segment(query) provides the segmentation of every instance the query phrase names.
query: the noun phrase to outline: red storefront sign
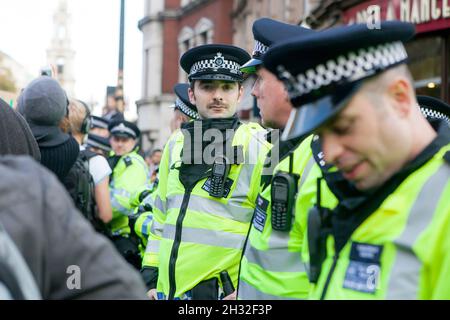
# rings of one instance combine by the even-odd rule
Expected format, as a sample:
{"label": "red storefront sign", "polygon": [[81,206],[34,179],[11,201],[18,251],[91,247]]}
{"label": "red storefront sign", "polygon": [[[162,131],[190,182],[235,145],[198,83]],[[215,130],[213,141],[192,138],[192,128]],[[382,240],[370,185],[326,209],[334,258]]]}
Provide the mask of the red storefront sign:
{"label": "red storefront sign", "polygon": [[344,23],[348,24],[359,23],[369,23],[375,19],[383,20],[397,20],[414,23],[416,26],[417,33],[421,33],[445,29],[450,29],[450,0],[370,0],[359,4],[343,12]]}

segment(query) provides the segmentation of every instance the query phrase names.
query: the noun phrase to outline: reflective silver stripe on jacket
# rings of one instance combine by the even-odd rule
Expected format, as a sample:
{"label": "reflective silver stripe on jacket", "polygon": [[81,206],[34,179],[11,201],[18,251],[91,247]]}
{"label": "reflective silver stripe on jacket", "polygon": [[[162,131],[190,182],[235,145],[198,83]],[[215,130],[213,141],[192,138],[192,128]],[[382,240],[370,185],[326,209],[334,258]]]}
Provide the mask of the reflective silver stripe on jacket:
{"label": "reflective silver stripe on jacket", "polygon": [[238,298],[240,299],[249,300],[299,300],[297,299],[284,297],[271,295],[260,291],[255,288],[241,279],[239,282],[239,294]]}
{"label": "reflective silver stripe on jacket", "polygon": [[265,131],[264,135],[259,131],[250,135],[250,137],[244,157],[245,157],[241,170],[235,191],[233,195],[237,198],[246,198],[251,181],[254,169],[258,161],[258,157],[262,147],[264,141]]}
{"label": "reflective silver stripe on jacket", "polygon": [[[246,237],[247,236],[243,235],[235,234],[222,231],[210,230],[204,229],[183,227],[182,233],[181,242],[186,242],[211,246],[235,249],[242,250]],[[175,237],[176,227],[173,225],[165,224],[163,234],[163,238],[168,239],[173,241]]]}
{"label": "reflective silver stripe on jacket", "polygon": [[166,204],[157,194],[154,201],[154,202],[152,206],[160,211],[161,213],[166,214],[167,208],[166,209]]}
{"label": "reflective silver stripe on jacket", "polygon": [[160,243],[160,241],[159,240],[149,239],[146,249],[146,253],[150,253],[157,254],[159,253]]}
{"label": "reflective silver stripe on jacket", "polygon": [[267,271],[272,272],[306,272],[305,266],[301,258],[301,252],[289,252],[287,247],[276,248],[272,248],[266,251],[262,251],[255,248],[249,243],[248,244],[245,252],[245,256],[248,262],[259,265]]}
{"label": "reflective silver stripe on jacket", "polygon": [[177,141],[177,137],[174,137],[169,143],[168,148],[169,156],[168,169],[170,169],[173,164],[172,161],[172,155],[174,147]]}
{"label": "reflective silver stripe on jacket", "polygon": [[387,294],[387,299],[418,299],[420,272],[423,265],[413,251],[413,246],[417,239],[432,221],[437,205],[448,182],[450,175],[450,166],[444,163],[426,182],[422,188],[410,212],[407,224],[401,235],[394,242],[396,246],[397,252],[395,260],[390,276]]}
{"label": "reflective silver stripe on jacket", "polygon": [[312,154],[304,169],[302,174],[300,178],[299,189],[300,191],[301,189],[301,188],[305,182],[309,174],[316,162]]}
{"label": "reflective silver stripe on jacket", "polygon": [[153,220],[153,222],[150,231],[151,229],[151,233],[157,236],[162,236],[164,227],[164,224],[162,224],[155,220]]}
{"label": "reflective silver stripe on jacket", "polygon": [[143,223],[141,227],[141,234],[144,236],[142,237],[148,238],[149,235],[148,230],[148,226],[153,220],[153,214],[152,216],[151,214],[147,216]]}
{"label": "reflective silver stripe on jacket", "polygon": [[[196,211],[202,213],[214,215],[237,221],[246,223],[250,222],[253,212],[254,208],[245,208],[235,205],[231,200],[227,205],[213,199],[210,199],[194,195],[191,195],[189,201],[188,210]],[[184,196],[182,195],[168,196],[167,207],[168,210],[174,209],[179,210],[182,204]]]}
{"label": "reflective silver stripe on jacket", "polygon": [[134,213],[133,209],[130,209],[123,206],[115,196],[120,194],[113,192],[111,194],[111,204],[113,209],[114,209],[125,216],[130,216],[134,215]]}

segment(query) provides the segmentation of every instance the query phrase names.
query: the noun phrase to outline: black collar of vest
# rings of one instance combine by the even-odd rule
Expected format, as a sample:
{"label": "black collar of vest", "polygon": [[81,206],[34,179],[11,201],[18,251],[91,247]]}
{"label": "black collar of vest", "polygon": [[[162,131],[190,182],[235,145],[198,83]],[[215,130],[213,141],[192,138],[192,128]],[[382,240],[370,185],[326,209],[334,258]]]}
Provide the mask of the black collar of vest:
{"label": "black collar of vest", "polygon": [[[304,141],[304,137],[298,137],[290,140],[282,141],[279,139],[273,139],[272,142],[273,146],[271,150],[267,154],[264,165],[264,168],[274,167],[273,161],[275,160],[272,156],[274,150],[276,151],[278,148],[279,158],[279,163],[292,154],[300,144]],[[268,185],[272,182],[273,172],[269,175],[265,174],[261,176],[260,186],[262,190],[266,189]],[[272,138],[277,135],[271,135]]]}
{"label": "black collar of vest", "polygon": [[184,130],[192,131],[197,128],[201,128],[204,132],[209,129],[217,129],[221,131],[229,129],[233,129],[234,130],[238,128],[241,124],[237,115],[230,118],[214,119],[208,119],[196,120],[185,123],[181,126],[181,129]]}
{"label": "black collar of vest", "polygon": [[[241,123],[237,115],[232,116],[234,117],[222,119],[209,119],[192,121],[183,125],[182,130],[185,139],[181,156],[182,158],[182,163],[185,165],[205,164],[205,159],[203,159],[203,153],[208,146],[217,145],[217,151],[222,150],[222,154],[217,154],[214,156],[228,156],[233,155],[233,157],[229,157],[230,164],[240,164],[244,161],[243,150],[242,146],[238,146],[232,147],[230,144],[233,140],[236,130],[240,127]],[[218,130],[222,133],[222,145],[219,147],[220,141],[209,141],[212,137],[208,139],[203,139],[206,132],[213,129]]]}

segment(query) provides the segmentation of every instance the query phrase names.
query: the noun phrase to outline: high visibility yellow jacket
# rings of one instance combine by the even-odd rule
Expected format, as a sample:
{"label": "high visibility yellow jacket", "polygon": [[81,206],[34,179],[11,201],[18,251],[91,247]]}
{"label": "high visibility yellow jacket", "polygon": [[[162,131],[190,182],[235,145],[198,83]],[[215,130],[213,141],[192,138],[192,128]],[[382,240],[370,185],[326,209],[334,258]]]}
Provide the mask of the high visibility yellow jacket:
{"label": "high visibility yellow jacket", "polygon": [[[316,181],[322,174],[312,155],[310,137],[294,148],[291,155],[283,158],[273,172],[273,176],[280,172],[298,174],[299,176],[291,231],[278,231],[272,229],[272,189],[271,184],[261,187],[247,244],[241,264],[238,295],[238,300],[268,300],[291,299],[307,299],[309,294],[310,286],[304,263],[301,256],[304,244],[304,239],[306,230],[308,209],[312,207],[316,198]],[[330,206],[336,205],[336,200],[331,193],[323,191],[322,196],[324,203]],[[290,166],[292,161],[292,173]]]}
{"label": "high visibility yellow jacket", "polygon": [[428,161],[410,174],[382,202],[352,233],[340,252],[336,252],[334,236],[330,234],[327,239],[326,248],[327,253],[318,282],[312,290],[312,299],[450,299],[450,164],[444,159],[449,157],[450,144],[447,144]]}
{"label": "high visibility yellow jacket", "polygon": [[257,158],[267,152],[270,146],[265,140],[266,131],[257,124],[242,124],[237,128],[232,142],[232,146],[243,146],[244,163],[232,165],[228,176],[229,182],[226,196],[220,199],[211,197],[207,189],[209,177],[197,182],[192,191],[186,190],[180,181],[177,166],[181,164],[181,154],[184,144],[184,137],[181,131],[176,132],[166,145],[160,165],[159,185],[153,196],[153,219],[146,251],[143,262],[143,267],[157,267],[159,272],[157,290],[166,298],[172,299],[183,298],[184,294],[203,281],[219,277],[220,272],[227,270],[235,287],[237,286],[239,264],[258,192],[260,176]]}
{"label": "high visibility yellow jacket", "polygon": [[113,170],[113,178],[110,183],[110,194],[113,213],[113,218],[109,225],[114,236],[115,235],[125,236],[130,234],[129,219],[127,218],[135,212],[130,204],[130,199],[134,193],[148,182],[148,168],[143,158],[134,151],[126,155],[122,156]]}

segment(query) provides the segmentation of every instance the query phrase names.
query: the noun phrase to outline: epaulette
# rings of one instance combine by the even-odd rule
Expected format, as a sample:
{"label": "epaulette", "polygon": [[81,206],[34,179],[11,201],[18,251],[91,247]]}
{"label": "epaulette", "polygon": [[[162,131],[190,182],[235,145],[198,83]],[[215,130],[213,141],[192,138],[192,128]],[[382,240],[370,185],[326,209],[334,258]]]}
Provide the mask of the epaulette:
{"label": "epaulette", "polygon": [[133,162],[132,161],[131,157],[128,156],[124,158],[124,163],[125,161],[126,167],[127,167],[131,166]]}
{"label": "epaulette", "polygon": [[450,164],[450,151],[447,151],[444,156],[445,157],[443,157],[447,164]]}

